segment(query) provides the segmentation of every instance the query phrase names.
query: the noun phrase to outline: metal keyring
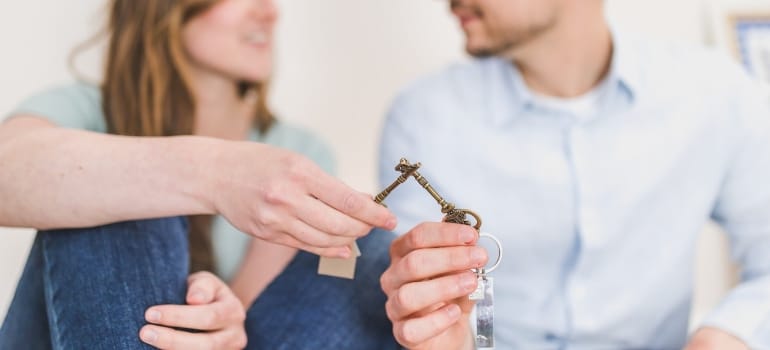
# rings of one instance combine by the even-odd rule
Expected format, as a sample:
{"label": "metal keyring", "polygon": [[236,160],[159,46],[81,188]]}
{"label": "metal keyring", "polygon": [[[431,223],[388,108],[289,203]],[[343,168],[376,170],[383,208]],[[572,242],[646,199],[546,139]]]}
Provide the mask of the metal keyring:
{"label": "metal keyring", "polygon": [[[496,260],[494,264],[489,268],[482,268],[481,271],[482,270],[486,273],[490,273],[496,269],[499,265],[500,264],[503,253],[503,248],[500,241],[494,236],[490,234],[486,233],[480,233],[479,236],[479,240],[483,237],[485,237],[490,239],[497,245],[498,251],[498,255]],[[473,269],[475,270],[479,270],[480,269]]]}

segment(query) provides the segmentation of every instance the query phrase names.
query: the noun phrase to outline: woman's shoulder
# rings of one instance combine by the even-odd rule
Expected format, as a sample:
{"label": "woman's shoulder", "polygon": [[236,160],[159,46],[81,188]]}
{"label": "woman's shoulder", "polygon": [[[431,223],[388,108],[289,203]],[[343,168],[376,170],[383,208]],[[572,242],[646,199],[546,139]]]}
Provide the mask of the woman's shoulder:
{"label": "woman's shoulder", "polygon": [[17,106],[8,116],[31,115],[46,119],[61,127],[75,128],[100,132],[106,132],[106,126],[101,107],[101,94],[97,85],[83,82],[73,82],[52,87],[33,94]]}
{"label": "woman's shoulder", "polygon": [[67,97],[77,99],[100,99],[100,91],[98,86],[92,83],[81,81],[73,81],[71,82],[58,84],[39,91],[35,94],[33,94],[33,97],[41,97],[45,96],[52,97]]}
{"label": "woman's shoulder", "polygon": [[322,168],[329,173],[334,174],[336,170],[336,165],[334,155],[331,148],[319,135],[303,127],[277,119],[266,134],[258,136],[256,140],[262,142],[275,146],[291,150],[304,155],[316,162]]}

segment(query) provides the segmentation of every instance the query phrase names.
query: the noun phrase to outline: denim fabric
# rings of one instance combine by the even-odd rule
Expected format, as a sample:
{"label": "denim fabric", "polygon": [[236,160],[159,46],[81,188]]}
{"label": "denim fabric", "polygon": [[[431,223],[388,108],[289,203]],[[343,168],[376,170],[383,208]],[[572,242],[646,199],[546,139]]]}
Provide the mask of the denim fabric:
{"label": "denim fabric", "polygon": [[170,218],[119,223],[94,228],[40,232],[36,238],[14,298],[0,333],[0,349],[151,349],[139,340],[138,331],[145,324],[144,312],[147,307],[158,304],[184,304],[188,266],[186,219]]}
{"label": "denim fabric", "polygon": [[387,318],[384,307],[386,298],[380,287],[379,278],[389,264],[389,247],[394,235],[389,232],[375,230],[357,242],[363,254],[357,261],[355,280],[349,280],[317,275],[319,257],[301,251],[281,275],[273,282],[248,310],[246,326],[250,348],[261,349],[399,349],[392,335],[392,325]]}
{"label": "denim fabric", "polygon": [[[133,349],[150,348],[139,340],[138,331],[144,324],[144,311],[151,305],[184,303],[188,268],[187,225],[183,218],[169,218],[120,223],[93,228],[40,232],[36,238],[13,301],[0,332],[0,349]],[[393,234],[376,231],[359,242],[364,255],[359,259],[356,281],[350,281],[317,275],[318,256],[300,252],[282,274],[266,290],[247,312],[246,328],[249,338],[248,349],[383,349],[398,348],[391,334],[392,327],[384,312],[385,297],[379,286],[379,277],[388,264],[388,248]]]}
{"label": "denim fabric", "polygon": [[40,235],[34,241],[33,247],[16,290],[15,296],[6,316],[6,320],[0,330],[0,349],[48,349],[52,347],[46,309],[43,280],[41,272],[43,268],[43,258],[40,247],[42,245]]}

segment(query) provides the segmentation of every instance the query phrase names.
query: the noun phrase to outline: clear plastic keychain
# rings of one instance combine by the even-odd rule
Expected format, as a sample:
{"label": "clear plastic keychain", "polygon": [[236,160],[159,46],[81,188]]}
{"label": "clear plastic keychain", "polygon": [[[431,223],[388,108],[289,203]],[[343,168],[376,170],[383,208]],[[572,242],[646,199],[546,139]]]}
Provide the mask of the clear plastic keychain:
{"label": "clear plastic keychain", "polygon": [[478,285],[476,290],[468,296],[470,300],[476,301],[476,334],[475,339],[476,349],[494,349],[494,279],[487,275],[495,270],[500,264],[503,253],[503,249],[499,240],[491,234],[484,233],[480,233],[480,239],[487,238],[491,240],[496,244],[498,251],[498,255],[494,264],[489,268],[474,269],[478,279]]}

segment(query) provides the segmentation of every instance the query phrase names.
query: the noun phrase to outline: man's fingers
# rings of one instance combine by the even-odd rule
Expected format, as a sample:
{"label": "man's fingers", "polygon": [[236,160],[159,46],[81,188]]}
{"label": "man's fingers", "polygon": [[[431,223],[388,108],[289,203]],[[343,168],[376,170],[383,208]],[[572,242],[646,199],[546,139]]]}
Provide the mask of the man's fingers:
{"label": "man's fingers", "polygon": [[420,249],[411,252],[391,266],[383,275],[381,279],[383,290],[387,291],[394,290],[405,284],[445,275],[451,273],[483,267],[486,263],[488,258],[485,249],[477,246],[461,246],[455,247]]}
{"label": "man's fingers", "polygon": [[402,257],[414,250],[426,248],[433,248],[457,246],[465,246],[474,245],[478,238],[478,234],[475,229],[467,225],[446,223],[422,223],[403,235],[394,240],[391,247],[391,253],[394,258]]}
{"label": "man's fingers", "polygon": [[364,236],[371,230],[372,226],[342,213],[323,202],[313,197],[307,196],[303,203],[297,207],[296,216],[303,219],[301,220],[320,231],[333,236],[360,237]]}
{"label": "man's fingers", "polygon": [[220,301],[204,305],[164,305],[154,306],[148,309],[145,314],[146,320],[151,323],[166,326],[202,330],[217,330],[225,328],[233,323],[242,322],[246,316],[240,303],[237,299],[233,298],[232,300]]}
{"label": "man's fingers", "polygon": [[153,325],[146,325],[140,331],[139,336],[142,341],[159,349],[168,350],[190,350],[241,349],[245,347],[247,342],[245,333],[237,329],[229,329],[217,332],[207,333],[191,333]]}
{"label": "man's fingers", "polygon": [[188,291],[186,297],[187,303],[191,305],[200,305],[209,303],[213,301],[221,288],[225,287],[224,283],[217,277],[211,273],[206,271],[201,271],[191,274],[188,278]]}
{"label": "man's fingers", "polygon": [[356,191],[346,185],[340,181],[325,173],[321,173],[316,176],[309,179],[309,188],[310,194],[339,211],[369,225],[391,230],[395,229],[397,222],[396,217],[385,207],[374,202],[371,196]]}
{"label": "man's fingers", "polygon": [[440,303],[449,303],[453,300],[462,297],[466,297],[476,289],[477,285],[477,278],[475,274],[471,272],[463,272],[456,274],[442,277],[437,279],[414,282],[406,284],[390,295],[386,304],[386,310],[391,320],[401,320],[413,314]]}
{"label": "man's fingers", "polygon": [[411,319],[401,322],[394,323],[394,333],[399,343],[408,348],[416,347],[422,343],[445,331],[457,322],[460,318],[462,314],[459,306],[455,304],[448,304],[448,305],[421,317]]}

